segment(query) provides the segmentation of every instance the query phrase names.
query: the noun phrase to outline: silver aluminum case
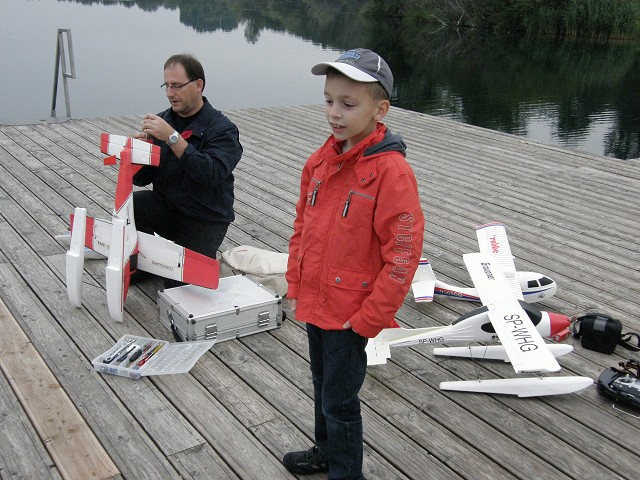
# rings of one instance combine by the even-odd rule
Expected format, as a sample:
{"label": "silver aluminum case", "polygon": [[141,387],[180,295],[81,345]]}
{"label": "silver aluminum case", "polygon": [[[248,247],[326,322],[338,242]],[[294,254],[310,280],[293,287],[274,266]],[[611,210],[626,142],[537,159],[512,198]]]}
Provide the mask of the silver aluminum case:
{"label": "silver aluminum case", "polygon": [[212,290],[193,285],[187,285],[158,291],[158,307],[161,323],[178,335],[183,341],[214,340],[220,342],[266,331],[280,327],[283,321],[282,298],[269,289],[245,275],[220,278],[218,289]]}

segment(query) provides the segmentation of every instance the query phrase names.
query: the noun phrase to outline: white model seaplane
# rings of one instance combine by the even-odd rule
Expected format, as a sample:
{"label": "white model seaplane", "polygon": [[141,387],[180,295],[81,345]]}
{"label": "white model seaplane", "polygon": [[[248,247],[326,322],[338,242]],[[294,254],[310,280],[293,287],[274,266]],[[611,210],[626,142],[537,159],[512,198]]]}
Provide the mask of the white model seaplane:
{"label": "white model seaplane", "polygon": [[[500,345],[434,348],[433,354],[479,359],[500,360],[511,363],[517,373],[538,373],[559,371],[561,367],[555,358],[573,351],[572,345],[546,344],[542,336],[562,340],[569,335],[570,318],[564,315],[541,311],[524,301],[511,256],[479,252],[463,255],[464,261],[483,306],[461,317],[450,325],[415,329],[393,328],[385,329],[367,344],[368,365],[384,364],[390,356],[390,348],[426,344],[441,344],[487,342],[500,342]],[[490,393],[512,394],[522,397],[562,394],[577,391],[592,384],[593,379],[573,376],[549,377],[535,376],[522,378],[441,382],[440,389]]]}
{"label": "white model seaplane", "polygon": [[[504,259],[501,263],[503,269],[511,269],[507,272],[507,278],[519,284],[522,295],[524,301],[530,303],[538,302],[553,296],[557,289],[556,283],[547,276],[534,272],[516,271],[504,225],[497,222],[477,226],[476,230],[480,252],[495,254]],[[428,259],[422,257],[413,279],[412,290],[416,302],[430,302],[437,295],[453,299],[480,302],[477,290],[473,288],[456,286],[437,280]]]}
{"label": "white model seaplane", "polygon": [[123,305],[127,295],[131,276],[137,269],[167,278],[214,289],[218,287],[219,275],[219,264],[217,260],[187,249],[159,236],[138,232],[135,227],[133,205],[133,176],[144,165],[158,166],[160,161],[160,147],[147,142],[128,137],[106,134],[101,134],[101,152],[110,155],[103,161],[106,166],[120,162],[112,221],[89,218],[84,208],[76,208],[72,220],[70,248],[66,255],[66,284],[70,303],[81,308],[82,298],[82,279],[86,247],[107,257],[106,276],[107,303],[111,317],[120,323],[123,319]]}

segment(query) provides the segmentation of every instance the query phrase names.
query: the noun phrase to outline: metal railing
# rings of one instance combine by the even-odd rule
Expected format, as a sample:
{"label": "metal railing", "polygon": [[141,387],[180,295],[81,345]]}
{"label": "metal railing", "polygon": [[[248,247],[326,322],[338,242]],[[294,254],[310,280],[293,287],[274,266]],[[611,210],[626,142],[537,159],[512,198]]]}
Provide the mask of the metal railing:
{"label": "metal railing", "polygon": [[[70,103],[67,78],[76,79],[75,65],[73,53],[73,49],[70,29],[58,29],[54,79],[51,113],[51,117],[56,117],[56,109],[59,71],[61,65],[67,117],[71,118]],[[67,70],[67,56],[65,50],[65,37],[66,40],[70,70]]]}

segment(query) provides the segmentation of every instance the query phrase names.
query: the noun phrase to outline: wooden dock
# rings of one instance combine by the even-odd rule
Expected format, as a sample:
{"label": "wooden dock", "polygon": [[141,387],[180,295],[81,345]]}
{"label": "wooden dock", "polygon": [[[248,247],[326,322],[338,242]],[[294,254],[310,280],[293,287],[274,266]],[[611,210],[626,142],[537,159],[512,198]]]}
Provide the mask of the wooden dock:
{"label": "wooden dock", "polygon": [[[65,246],[54,238],[68,230],[68,217],[76,206],[86,207],[90,215],[107,219],[111,213],[117,170],[103,165],[98,143],[100,132],[131,135],[140,127],[140,117],[69,120],[61,123],[0,126],[0,438],[0,478],[259,479],[294,479],[279,463],[285,452],[310,447],[313,438],[312,393],[305,333],[301,324],[288,319],[279,329],[215,345],[188,374],[148,377],[137,381],[92,371],[91,361],[126,333],[171,340],[170,332],[159,323],[155,300],[161,281],[152,278],[130,289],[123,324],[110,320],[105,299],[104,260],[86,261],[83,309],[70,306],[65,289]],[[479,128],[394,108],[386,120],[391,129],[404,137],[419,186],[427,223],[423,248],[439,279],[469,285],[461,254],[477,250],[474,226],[492,221],[505,222],[518,269],[545,272],[559,283],[559,293],[541,307],[569,315],[595,310],[621,319],[627,331],[640,332],[640,245],[638,241],[640,210],[640,163],[578,153]],[[503,363],[434,358],[428,346],[395,349],[389,365],[371,367],[361,395],[365,429],[365,473],[369,479],[636,479],[640,465],[640,419],[617,410],[593,387],[565,396],[520,399],[513,397],[439,391],[439,381],[513,376],[511,367]],[[285,253],[292,226],[299,176],[304,160],[328,135],[321,105],[226,112],[239,127],[245,154],[236,171],[236,220],[231,226],[223,249],[245,244]],[[464,302],[437,300],[431,304],[415,304],[410,294],[396,316],[403,326],[417,327],[447,324],[476,306]],[[573,338],[574,353],[560,359],[564,373],[598,377],[602,370],[639,355],[618,347],[612,356],[586,350]]]}

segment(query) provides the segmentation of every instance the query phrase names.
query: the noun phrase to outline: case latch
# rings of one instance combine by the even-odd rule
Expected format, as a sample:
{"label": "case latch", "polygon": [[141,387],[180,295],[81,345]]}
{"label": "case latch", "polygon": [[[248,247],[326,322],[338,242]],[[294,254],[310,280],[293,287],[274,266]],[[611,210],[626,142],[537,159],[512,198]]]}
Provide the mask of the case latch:
{"label": "case latch", "polygon": [[217,329],[217,325],[218,324],[214,323],[212,324],[206,325],[204,329],[204,339],[206,340],[217,339],[217,335],[218,333]]}
{"label": "case latch", "polygon": [[268,326],[269,324],[270,315],[269,311],[266,311],[258,313],[258,322],[257,324],[259,328],[263,328]]}

